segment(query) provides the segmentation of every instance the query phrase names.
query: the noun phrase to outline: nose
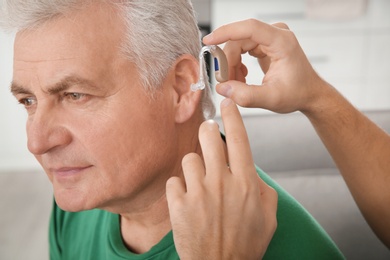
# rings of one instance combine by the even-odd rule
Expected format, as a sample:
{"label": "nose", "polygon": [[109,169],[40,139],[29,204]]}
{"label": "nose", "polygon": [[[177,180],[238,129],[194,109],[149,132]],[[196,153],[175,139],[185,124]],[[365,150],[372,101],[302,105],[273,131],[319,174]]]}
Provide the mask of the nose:
{"label": "nose", "polygon": [[47,153],[51,150],[58,147],[65,146],[70,143],[71,139],[71,135],[67,128],[62,124],[61,120],[62,116],[54,109],[37,109],[34,114],[34,115],[29,118],[26,125],[28,143],[27,145],[30,152],[35,155],[41,155]]}

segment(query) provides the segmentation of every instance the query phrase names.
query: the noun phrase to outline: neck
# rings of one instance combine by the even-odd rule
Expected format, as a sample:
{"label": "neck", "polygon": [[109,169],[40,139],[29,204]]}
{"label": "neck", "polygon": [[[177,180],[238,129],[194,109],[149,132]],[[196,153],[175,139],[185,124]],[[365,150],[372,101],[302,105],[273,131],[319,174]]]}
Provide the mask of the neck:
{"label": "neck", "polygon": [[134,253],[144,253],[148,251],[162,239],[171,229],[169,214],[165,193],[160,199],[151,205],[150,205],[141,211],[129,213],[120,214],[121,218],[121,231],[123,240],[128,249]]}

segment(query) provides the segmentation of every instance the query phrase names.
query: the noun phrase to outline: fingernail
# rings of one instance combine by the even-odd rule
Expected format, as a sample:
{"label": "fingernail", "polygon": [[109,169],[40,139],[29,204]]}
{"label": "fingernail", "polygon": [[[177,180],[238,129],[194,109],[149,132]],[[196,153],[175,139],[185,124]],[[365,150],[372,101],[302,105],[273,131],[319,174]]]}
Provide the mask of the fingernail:
{"label": "fingernail", "polygon": [[227,98],[225,99],[221,102],[221,107],[226,107],[232,104],[233,103],[231,99]]}
{"label": "fingernail", "polygon": [[227,84],[221,84],[218,89],[218,93],[226,97],[231,97],[232,92],[232,88],[231,85]]}

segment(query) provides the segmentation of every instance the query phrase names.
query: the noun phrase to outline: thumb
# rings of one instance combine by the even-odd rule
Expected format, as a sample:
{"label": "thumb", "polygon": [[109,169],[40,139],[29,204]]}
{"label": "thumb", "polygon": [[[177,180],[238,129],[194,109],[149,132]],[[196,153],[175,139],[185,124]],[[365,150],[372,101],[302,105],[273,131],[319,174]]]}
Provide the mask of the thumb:
{"label": "thumb", "polygon": [[231,99],[237,104],[243,107],[262,108],[267,108],[268,104],[271,99],[271,95],[272,93],[270,88],[265,85],[249,85],[239,81],[230,80],[226,82],[218,84],[216,88],[217,93],[221,94],[221,95]]}

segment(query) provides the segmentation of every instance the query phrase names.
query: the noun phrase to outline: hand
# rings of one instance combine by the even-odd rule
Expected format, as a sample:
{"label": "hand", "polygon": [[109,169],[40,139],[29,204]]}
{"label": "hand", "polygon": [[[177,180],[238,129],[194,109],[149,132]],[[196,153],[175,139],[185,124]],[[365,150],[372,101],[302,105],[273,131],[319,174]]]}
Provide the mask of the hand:
{"label": "hand", "polygon": [[194,153],[186,155],[182,161],[184,180],[177,177],[170,178],[167,183],[167,198],[175,245],[179,256],[183,259],[260,259],[264,254],[276,228],[277,193],[259,178],[255,169],[245,128],[237,108],[232,100],[226,98],[221,105],[221,111],[226,134],[227,152],[226,156],[218,126],[214,121],[207,121],[202,124],[199,131],[199,139],[203,155],[203,160],[199,155]]}
{"label": "hand", "polygon": [[[224,96],[232,99],[240,106],[265,108],[278,113],[287,113],[299,110],[303,112],[318,104],[316,102],[321,96],[321,90],[327,83],[320,78],[313,69],[301,48],[294,34],[288,29],[287,25],[280,23],[271,25],[252,19],[225,25],[217,29],[212,33],[204,38],[203,42],[208,45],[214,45],[226,42],[224,49],[229,65],[229,73],[230,81],[219,84],[216,88],[217,92]],[[247,70],[245,66],[241,61],[241,55],[248,52],[252,56],[257,58],[262,69],[265,74],[261,85],[249,85],[245,84],[245,77],[247,74]]]}

